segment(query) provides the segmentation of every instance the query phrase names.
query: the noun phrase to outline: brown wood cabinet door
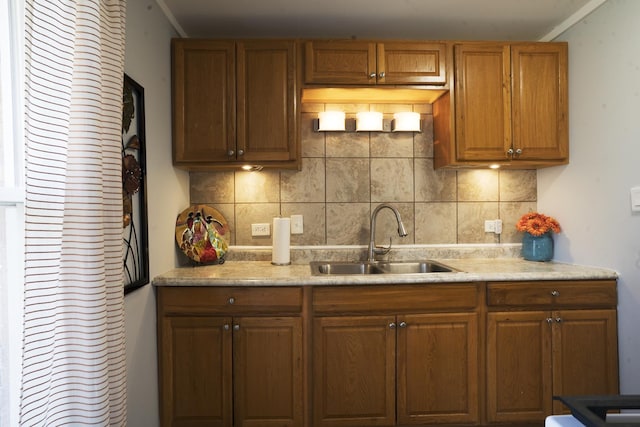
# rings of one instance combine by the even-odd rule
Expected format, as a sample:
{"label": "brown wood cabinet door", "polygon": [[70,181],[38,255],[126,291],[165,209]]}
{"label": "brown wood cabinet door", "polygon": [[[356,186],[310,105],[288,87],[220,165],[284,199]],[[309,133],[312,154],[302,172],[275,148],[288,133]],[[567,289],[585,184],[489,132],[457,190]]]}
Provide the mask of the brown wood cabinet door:
{"label": "brown wood cabinet door", "polygon": [[456,158],[459,161],[507,161],[507,152],[511,147],[511,117],[510,52],[508,44],[495,43],[454,45],[455,81]]}
{"label": "brown wood cabinet door", "polygon": [[442,43],[385,42],[377,44],[377,84],[417,84],[442,85],[446,84],[446,45]]}
{"label": "brown wood cabinet door", "polygon": [[163,427],[232,427],[232,348],[231,317],[178,317],[168,316],[161,319],[161,330],[160,365],[161,418]]}
{"label": "brown wood cabinet door", "polygon": [[543,422],[546,416],[551,413],[552,373],[551,349],[552,339],[552,326],[549,314],[543,311],[532,311],[530,312],[497,312],[488,314],[487,333],[487,415],[489,422]]}
{"label": "brown wood cabinet door", "polygon": [[235,148],[236,135],[235,131],[236,115],[235,45],[232,41],[173,40],[172,44],[173,134],[173,159],[175,164],[199,164],[224,161],[228,160],[228,151]]}
{"label": "brown wood cabinet door", "polygon": [[376,85],[376,43],[361,41],[344,40],[328,41],[308,41],[305,45],[305,83],[343,84]]}
{"label": "brown wood cabinet door", "polygon": [[453,314],[441,313],[420,315],[398,315],[397,364],[398,362],[398,396],[397,411],[398,423],[402,425],[437,425],[459,423],[478,423],[478,318],[476,313]]}
{"label": "brown wood cabinet door", "polygon": [[513,145],[514,150],[521,150],[521,154],[517,155],[516,160],[564,160],[568,158],[568,120],[567,45],[562,43],[537,43],[535,44],[516,44],[511,47],[512,89]]}
{"label": "brown wood cabinet door", "polygon": [[301,427],[303,423],[303,397],[302,320],[298,317],[234,317],[233,334],[234,409],[234,427]]}
{"label": "brown wood cabinet door", "polygon": [[296,160],[297,156],[296,113],[296,76],[295,41],[243,41],[237,43],[237,100],[238,104],[237,121],[237,160],[243,162],[284,161]]}
{"label": "brown wood cabinet door", "polygon": [[311,382],[313,389],[313,418],[315,427],[384,426],[395,426],[395,397],[396,333],[394,316],[346,316],[344,317],[326,317],[314,319],[313,342],[313,377]]}
{"label": "brown wood cabinet door", "polygon": [[[554,320],[553,335],[553,395],[597,395],[618,394],[617,314],[615,309],[608,310],[569,310],[553,312],[552,316]],[[568,412],[559,401],[554,401],[554,413]]]}

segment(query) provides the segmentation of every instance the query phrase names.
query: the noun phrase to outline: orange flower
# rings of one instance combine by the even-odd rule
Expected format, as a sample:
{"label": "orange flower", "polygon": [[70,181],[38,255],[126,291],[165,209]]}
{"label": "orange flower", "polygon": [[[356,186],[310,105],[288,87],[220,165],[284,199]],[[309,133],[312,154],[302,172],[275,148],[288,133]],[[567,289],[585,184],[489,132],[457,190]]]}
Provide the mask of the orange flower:
{"label": "orange flower", "polygon": [[555,218],[535,212],[530,212],[523,215],[520,220],[515,224],[518,231],[526,232],[534,236],[540,236],[548,232],[552,232],[559,233],[561,230],[559,223]]}

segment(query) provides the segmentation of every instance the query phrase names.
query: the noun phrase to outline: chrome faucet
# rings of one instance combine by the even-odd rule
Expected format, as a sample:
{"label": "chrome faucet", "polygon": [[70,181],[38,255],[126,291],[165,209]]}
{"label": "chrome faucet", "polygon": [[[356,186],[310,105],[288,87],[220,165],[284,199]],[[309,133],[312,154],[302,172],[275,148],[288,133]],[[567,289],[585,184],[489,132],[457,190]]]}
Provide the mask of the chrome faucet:
{"label": "chrome faucet", "polygon": [[394,206],[384,203],[377,206],[372,213],[370,224],[370,238],[368,250],[368,262],[375,262],[375,254],[385,254],[389,252],[391,248],[391,237],[390,239],[390,243],[388,247],[381,247],[379,248],[375,247],[375,233],[377,213],[384,208],[392,210],[396,217],[398,225],[398,234],[401,238],[407,236],[407,232],[401,218],[399,211]]}

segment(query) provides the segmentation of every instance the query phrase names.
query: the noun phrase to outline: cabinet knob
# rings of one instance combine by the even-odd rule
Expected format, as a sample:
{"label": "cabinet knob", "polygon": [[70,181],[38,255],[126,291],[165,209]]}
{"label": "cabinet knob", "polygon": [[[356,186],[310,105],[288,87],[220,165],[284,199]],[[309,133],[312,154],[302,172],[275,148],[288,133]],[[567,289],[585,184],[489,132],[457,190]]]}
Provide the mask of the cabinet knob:
{"label": "cabinet knob", "polygon": [[243,156],[244,154],[244,150],[240,149],[238,151],[238,156]]}
{"label": "cabinet knob", "polygon": [[403,321],[402,320],[399,324],[400,329],[401,328],[405,328],[407,327],[407,323]]}
{"label": "cabinet knob", "polygon": [[564,320],[560,317],[557,317],[555,320],[556,323],[562,323],[563,321]]}
{"label": "cabinet knob", "polygon": [[369,75],[370,79],[372,79],[376,77],[376,73],[372,73]]}
{"label": "cabinet knob", "polygon": [[522,154],[522,149],[519,148],[515,150],[516,157],[517,156],[518,156]]}
{"label": "cabinet knob", "polygon": [[506,153],[507,153],[507,156],[512,158],[514,153],[514,151],[511,147],[510,149],[508,149]]}
{"label": "cabinet knob", "polygon": [[550,317],[549,316],[546,320],[548,324],[551,324],[553,321],[554,320]]}
{"label": "cabinet knob", "polygon": [[386,74],[385,73],[384,71],[379,73],[379,78],[384,78]]}
{"label": "cabinet knob", "polygon": [[229,150],[228,151],[228,157],[233,157],[235,155],[235,151],[231,149]]}
{"label": "cabinet knob", "polygon": [[395,329],[396,328],[396,324],[395,322],[391,322],[389,325],[390,330],[391,329]]}
{"label": "cabinet knob", "polygon": [[232,305],[233,304],[235,303],[235,299],[234,297],[230,297],[228,300],[228,303]]}
{"label": "cabinet knob", "polygon": [[224,330],[228,330],[230,329],[230,325],[228,324],[224,324],[223,327]]}
{"label": "cabinet knob", "polygon": [[559,291],[555,290],[554,289],[551,293],[552,296],[556,297],[560,295]]}
{"label": "cabinet knob", "polygon": [[240,325],[238,324],[234,324],[233,326],[233,330],[236,331],[238,331],[240,329]]}

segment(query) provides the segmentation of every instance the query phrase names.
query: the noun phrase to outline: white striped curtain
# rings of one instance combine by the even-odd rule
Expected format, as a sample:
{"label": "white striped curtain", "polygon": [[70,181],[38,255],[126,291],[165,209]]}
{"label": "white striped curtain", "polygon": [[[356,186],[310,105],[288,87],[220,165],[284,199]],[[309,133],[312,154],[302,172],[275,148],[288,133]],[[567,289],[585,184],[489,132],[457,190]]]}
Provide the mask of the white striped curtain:
{"label": "white striped curtain", "polygon": [[126,426],[126,386],[122,255],[121,115],[125,25],[125,0],[27,0],[25,7],[25,112],[26,218],[24,343],[20,424],[24,426]]}

